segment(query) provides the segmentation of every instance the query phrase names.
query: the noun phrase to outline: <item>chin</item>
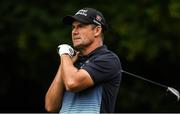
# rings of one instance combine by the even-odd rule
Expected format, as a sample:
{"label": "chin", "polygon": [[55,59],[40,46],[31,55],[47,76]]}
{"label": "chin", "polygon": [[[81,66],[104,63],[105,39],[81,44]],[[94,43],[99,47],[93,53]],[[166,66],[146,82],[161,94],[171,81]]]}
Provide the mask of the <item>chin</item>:
{"label": "chin", "polygon": [[79,51],[83,49],[85,47],[81,45],[74,45],[74,48]]}

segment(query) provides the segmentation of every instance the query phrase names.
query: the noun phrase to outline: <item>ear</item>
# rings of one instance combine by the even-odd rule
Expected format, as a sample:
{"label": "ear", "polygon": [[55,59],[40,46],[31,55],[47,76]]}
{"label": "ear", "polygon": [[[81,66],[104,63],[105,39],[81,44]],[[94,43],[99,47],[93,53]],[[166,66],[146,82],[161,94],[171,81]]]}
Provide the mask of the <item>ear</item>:
{"label": "ear", "polygon": [[95,32],[94,36],[96,37],[100,35],[102,31],[102,27],[101,26],[97,26],[94,31]]}

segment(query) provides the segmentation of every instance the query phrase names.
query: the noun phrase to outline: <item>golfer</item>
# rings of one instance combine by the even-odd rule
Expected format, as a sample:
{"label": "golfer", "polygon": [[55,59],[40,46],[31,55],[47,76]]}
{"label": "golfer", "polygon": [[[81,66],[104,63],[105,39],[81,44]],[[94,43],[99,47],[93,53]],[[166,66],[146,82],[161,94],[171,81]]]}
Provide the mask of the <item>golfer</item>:
{"label": "golfer", "polygon": [[46,94],[45,101],[45,107],[48,112],[57,112],[65,114],[72,114],[76,113],[81,114],[91,114],[106,113],[110,113],[114,112],[115,105],[121,79],[121,64],[119,59],[117,55],[111,51],[103,44],[104,34],[108,28],[104,16],[100,12],[95,9],[91,8],[83,8],[78,11],[72,16],[65,16],[63,19],[63,23],[67,24],[72,26],[72,38],[73,48],[67,44],[62,44],[58,46],[58,52],[60,56],[60,64],[57,73]]}

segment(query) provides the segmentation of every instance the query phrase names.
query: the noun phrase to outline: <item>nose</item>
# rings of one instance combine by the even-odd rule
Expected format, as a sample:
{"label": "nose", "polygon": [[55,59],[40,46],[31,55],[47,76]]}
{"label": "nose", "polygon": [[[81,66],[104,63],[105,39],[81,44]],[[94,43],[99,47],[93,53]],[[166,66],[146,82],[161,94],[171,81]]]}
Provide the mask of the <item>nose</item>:
{"label": "nose", "polygon": [[72,35],[77,35],[79,33],[77,28],[73,28],[72,33]]}

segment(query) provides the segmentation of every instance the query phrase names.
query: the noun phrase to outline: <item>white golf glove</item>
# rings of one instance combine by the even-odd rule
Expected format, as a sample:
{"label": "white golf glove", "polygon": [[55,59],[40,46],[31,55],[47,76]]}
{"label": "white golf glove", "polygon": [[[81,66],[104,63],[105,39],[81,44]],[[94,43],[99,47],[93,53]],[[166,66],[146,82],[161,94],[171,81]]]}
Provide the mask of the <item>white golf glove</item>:
{"label": "white golf glove", "polygon": [[71,58],[72,57],[75,55],[75,51],[74,50],[70,45],[66,44],[62,44],[58,46],[57,51],[60,56],[64,54],[68,54]]}

